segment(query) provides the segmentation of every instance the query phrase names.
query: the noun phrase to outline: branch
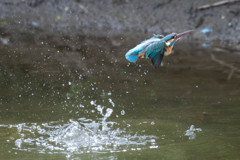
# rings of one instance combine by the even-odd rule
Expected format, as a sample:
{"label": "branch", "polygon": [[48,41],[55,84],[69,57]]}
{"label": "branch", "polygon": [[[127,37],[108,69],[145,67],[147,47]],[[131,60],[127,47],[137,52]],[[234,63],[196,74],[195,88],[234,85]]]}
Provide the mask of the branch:
{"label": "branch", "polygon": [[211,55],[211,59],[219,64],[224,66],[228,68],[230,68],[230,72],[228,76],[227,80],[230,80],[234,72],[239,72],[240,74],[240,69],[237,68],[230,64],[228,64],[223,61],[218,59],[212,54]]}
{"label": "branch", "polygon": [[237,2],[240,2],[240,0],[221,0],[223,1],[216,2],[212,4],[208,4],[197,7],[197,10],[203,10],[207,9],[212,8],[223,5]]}

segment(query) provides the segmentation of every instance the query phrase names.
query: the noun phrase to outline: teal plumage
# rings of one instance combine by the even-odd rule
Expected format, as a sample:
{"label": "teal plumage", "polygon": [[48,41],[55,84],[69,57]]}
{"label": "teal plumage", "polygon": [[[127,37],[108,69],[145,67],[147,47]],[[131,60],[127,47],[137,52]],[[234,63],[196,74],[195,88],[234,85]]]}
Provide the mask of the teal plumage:
{"label": "teal plumage", "polygon": [[144,54],[145,59],[150,58],[154,67],[159,67],[161,64],[164,54],[165,50],[166,51],[165,47],[165,43],[169,40],[170,36],[163,37],[162,35],[154,35],[153,37],[140,43],[140,44],[135,47],[127,52],[125,56],[128,61],[135,63],[139,57],[139,55]]}
{"label": "teal plumage", "polygon": [[170,34],[165,36],[159,35],[154,35],[153,37],[142,42],[133,48],[128,51],[125,55],[126,59],[131,62],[135,63],[138,59],[139,58],[146,58],[144,59],[150,58],[155,68],[160,66],[164,56],[164,55],[168,56],[167,55],[171,54],[172,49],[175,42],[182,37],[193,31],[191,30],[187,31],[186,31],[179,34],[173,33]]}
{"label": "teal plumage", "polygon": [[154,66],[154,67],[158,67],[160,66],[164,55],[165,49],[165,41],[161,39],[159,41],[153,42],[146,47],[145,52],[146,53],[145,56],[146,60],[149,57],[151,59],[152,63]]}
{"label": "teal plumage", "polygon": [[[125,56],[128,61],[135,63],[139,57],[138,58],[139,54],[146,52],[145,51],[147,50],[145,50],[147,46],[148,46],[152,43],[157,42],[161,39],[155,36],[151,38],[142,42],[138,45],[132,49],[127,52]],[[146,56],[145,58],[147,58]]]}

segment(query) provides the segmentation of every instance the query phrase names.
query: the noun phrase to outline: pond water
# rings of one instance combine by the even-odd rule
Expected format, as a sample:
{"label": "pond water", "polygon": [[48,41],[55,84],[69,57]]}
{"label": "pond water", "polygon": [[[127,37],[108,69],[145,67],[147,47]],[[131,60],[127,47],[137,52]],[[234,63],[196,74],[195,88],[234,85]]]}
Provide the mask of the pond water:
{"label": "pond water", "polygon": [[[136,64],[129,64],[123,57],[129,47],[106,45],[101,49],[86,46],[73,50],[42,46],[40,41],[40,45],[32,45],[27,49],[23,47],[19,50],[19,46],[1,46],[0,85],[0,159],[8,160],[19,159],[141,159],[212,159],[240,159],[240,75],[237,69],[239,65],[239,55],[227,49],[194,47],[188,50],[177,47],[173,55],[164,59],[164,65],[158,69],[154,69],[149,61],[141,60]],[[236,67],[234,71],[225,64]]]}

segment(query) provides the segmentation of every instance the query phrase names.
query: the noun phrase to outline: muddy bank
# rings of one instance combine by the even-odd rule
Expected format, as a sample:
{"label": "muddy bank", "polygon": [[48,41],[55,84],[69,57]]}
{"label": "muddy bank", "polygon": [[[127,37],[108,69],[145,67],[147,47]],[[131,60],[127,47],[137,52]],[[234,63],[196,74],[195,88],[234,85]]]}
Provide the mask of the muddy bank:
{"label": "muddy bank", "polygon": [[[196,1],[184,0],[180,1],[174,0],[166,0],[162,1],[154,0],[144,1],[132,0],[134,1],[124,0],[97,1],[91,0],[52,1],[42,0],[4,0],[0,2],[0,24],[1,38],[9,36],[12,41],[19,41],[18,36],[33,34],[35,38],[43,35],[58,36],[59,34],[72,37],[76,35],[101,36],[126,35],[129,37],[133,37],[137,35],[144,37],[157,33],[166,34],[172,32],[179,32],[190,29],[196,30],[192,35],[193,40],[207,41],[209,42],[213,40],[221,45],[230,45],[239,49],[240,35],[236,34],[240,31],[239,11],[240,3],[237,2],[203,10],[196,9],[203,5],[217,2],[214,0],[208,0]],[[209,32],[202,32],[202,29],[210,29]]]}
{"label": "muddy bank", "polygon": [[[204,10],[197,10],[198,6],[215,2],[206,0],[200,1],[190,1],[184,0],[180,1],[172,0],[161,1],[153,0],[148,1],[126,0],[97,1],[79,0],[64,1],[30,0],[2,0],[0,4],[0,64],[8,68],[19,68],[26,72],[37,74],[48,78],[51,74],[53,79],[59,79],[59,77],[71,77],[72,73],[83,73],[84,75],[103,74],[107,76],[110,73],[117,76],[123,67],[128,67],[128,63],[125,59],[124,54],[131,48],[143,40],[152,36],[153,33],[166,34],[172,32],[179,32],[190,29],[195,29],[193,33],[179,42],[174,47],[175,51],[174,55],[164,59],[164,68],[175,66],[179,64],[180,68],[204,69],[208,70],[211,66],[215,69],[221,66],[226,69],[226,79],[231,79],[232,75],[238,77],[239,69],[239,64],[238,60],[240,51],[240,47],[239,42],[240,38],[238,32],[240,31],[239,10],[240,3],[228,4]],[[137,63],[147,70],[153,69],[149,61],[142,60]],[[214,54],[228,65],[222,64],[212,58],[210,54]],[[230,74],[232,70],[231,66],[238,67]],[[137,66],[131,63],[130,68]],[[140,74],[144,69],[139,69]]]}

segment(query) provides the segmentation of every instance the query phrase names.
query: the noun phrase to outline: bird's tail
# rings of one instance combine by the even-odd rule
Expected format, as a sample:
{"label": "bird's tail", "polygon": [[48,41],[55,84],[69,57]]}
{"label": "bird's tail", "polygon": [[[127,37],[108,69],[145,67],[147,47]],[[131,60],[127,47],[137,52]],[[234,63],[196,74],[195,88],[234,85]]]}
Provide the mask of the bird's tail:
{"label": "bird's tail", "polygon": [[139,58],[138,53],[135,53],[130,50],[130,51],[127,52],[125,56],[126,59],[131,62],[135,63],[138,59]]}

